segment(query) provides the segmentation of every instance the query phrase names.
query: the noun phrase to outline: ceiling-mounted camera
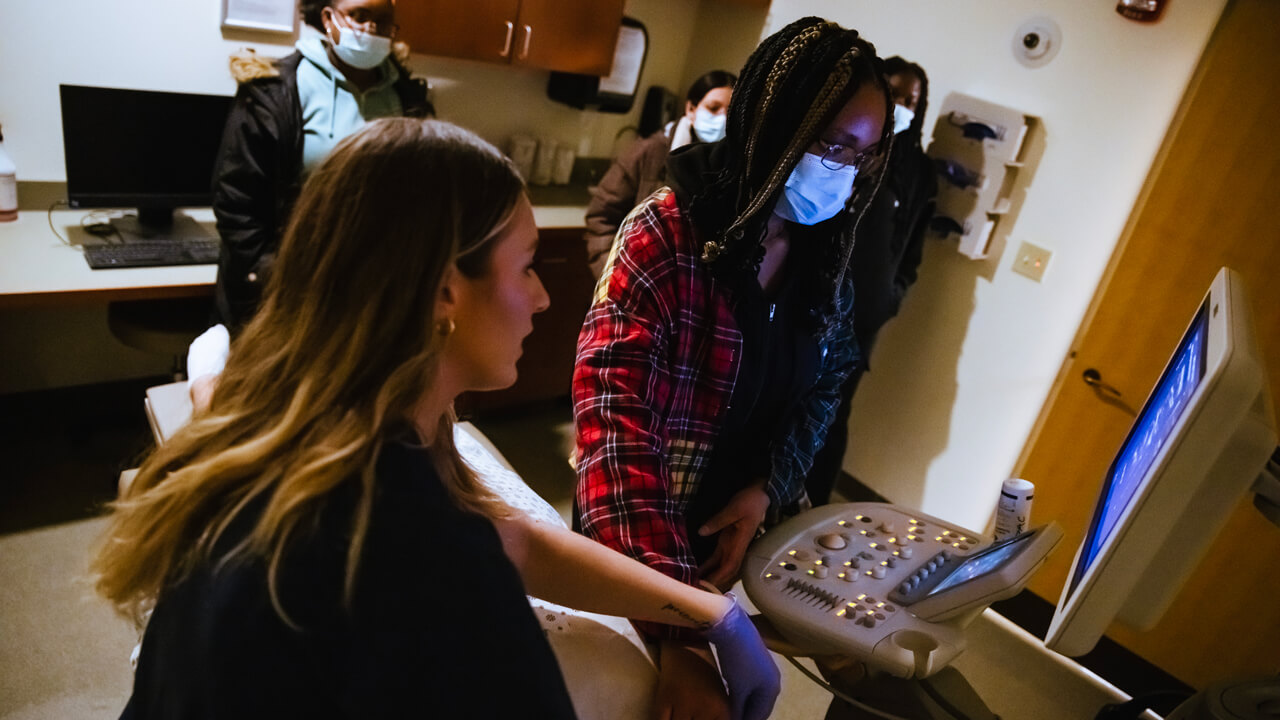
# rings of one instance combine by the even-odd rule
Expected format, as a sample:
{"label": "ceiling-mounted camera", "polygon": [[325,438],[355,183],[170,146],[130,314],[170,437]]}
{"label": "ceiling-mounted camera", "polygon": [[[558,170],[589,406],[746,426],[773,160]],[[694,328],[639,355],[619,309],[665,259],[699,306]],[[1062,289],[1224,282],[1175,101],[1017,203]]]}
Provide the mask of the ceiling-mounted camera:
{"label": "ceiling-mounted camera", "polygon": [[1061,30],[1051,18],[1041,16],[1032,18],[1022,23],[1014,34],[1012,45],[1013,54],[1018,61],[1025,66],[1035,68],[1048,63],[1057,53],[1061,45]]}

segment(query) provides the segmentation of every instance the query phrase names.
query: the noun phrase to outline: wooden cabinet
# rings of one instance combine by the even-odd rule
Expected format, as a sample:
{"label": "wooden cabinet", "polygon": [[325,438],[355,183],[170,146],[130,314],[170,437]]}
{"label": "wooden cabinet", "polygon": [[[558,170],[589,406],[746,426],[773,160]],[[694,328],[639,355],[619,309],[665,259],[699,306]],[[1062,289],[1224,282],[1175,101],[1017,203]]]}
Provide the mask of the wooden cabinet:
{"label": "wooden cabinet", "polygon": [[465,394],[456,402],[459,414],[481,413],[569,395],[578,335],[590,304],[595,284],[587,263],[583,228],[540,229],[540,244],[536,259],[537,271],[550,297],[550,309],[533,317],[533,331],[524,341],[523,354],[518,364],[518,380],[512,387],[497,391]]}
{"label": "wooden cabinet", "polygon": [[518,65],[565,72],[603,76],[610,73],[625,0],[418,0],[406,0],[397,4],[397,21],[400,26],[400,37],[414,52],[435,55]]}

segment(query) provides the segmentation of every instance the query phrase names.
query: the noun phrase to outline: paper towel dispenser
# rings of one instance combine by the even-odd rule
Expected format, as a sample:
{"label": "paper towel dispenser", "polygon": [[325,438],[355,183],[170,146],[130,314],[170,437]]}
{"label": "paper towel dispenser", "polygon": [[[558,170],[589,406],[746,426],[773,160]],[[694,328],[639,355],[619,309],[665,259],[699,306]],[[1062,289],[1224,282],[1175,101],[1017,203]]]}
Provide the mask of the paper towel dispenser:
{"label": "paper towel dispenser", "polygon": [[602,112],[626,113],[631,110],[638,90],[648,48],[648,37],[646,27],[634,18],[624,17],[619,32],[611,72],[605,77],[558,72],[551,73],[547,88],[547,96],[551,99],[579,109],[592,108]]}

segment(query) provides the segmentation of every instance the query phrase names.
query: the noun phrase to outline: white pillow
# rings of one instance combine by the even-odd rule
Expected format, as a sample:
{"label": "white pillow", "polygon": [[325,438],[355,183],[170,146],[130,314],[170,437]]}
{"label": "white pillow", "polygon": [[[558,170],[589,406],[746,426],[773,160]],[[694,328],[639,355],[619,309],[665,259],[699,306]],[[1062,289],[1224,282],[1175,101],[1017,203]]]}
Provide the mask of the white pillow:
{"label": "white pillow", "polygon": [[[557,658],[577,714],[583,720],[649,720],[657,682],[657,672],[652,653],[628,619],[575,610],[530,596],[529,601]],[[487,438],[471,423],[455,424],[455,444],[461,456],[476,473],[481,482],[513,508],[536,520],[569,529],[560,514],[520,478]]]}

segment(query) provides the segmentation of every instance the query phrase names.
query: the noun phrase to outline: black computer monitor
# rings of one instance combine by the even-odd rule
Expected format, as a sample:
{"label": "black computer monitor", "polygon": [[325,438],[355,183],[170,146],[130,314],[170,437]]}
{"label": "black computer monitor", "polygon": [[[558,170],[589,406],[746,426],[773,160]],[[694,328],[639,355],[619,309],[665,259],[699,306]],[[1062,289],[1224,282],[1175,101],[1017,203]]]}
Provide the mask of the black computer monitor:
{"label": "black computer monitor", "polygon": [[137,208],[137,215],[114,219],[112,223],[126,240],[135,235],[152,239],[174,234],[203,233],[197,224],[181,215],[175,226],[174,208],[210,206],[214,167],[221,138],[232,100],[230,96],[64,85],[60,91],[68,202],[74,208]]}

